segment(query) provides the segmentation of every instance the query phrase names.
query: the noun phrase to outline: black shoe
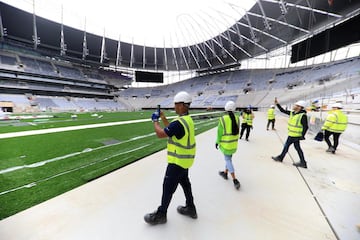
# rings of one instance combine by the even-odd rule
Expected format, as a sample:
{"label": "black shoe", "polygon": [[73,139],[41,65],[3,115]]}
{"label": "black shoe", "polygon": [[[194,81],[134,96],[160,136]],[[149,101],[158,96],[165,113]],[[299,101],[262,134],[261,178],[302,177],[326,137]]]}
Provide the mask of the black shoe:
{"label": "black shoe", "polygon": [[240,184],[238,180],[236,179],[233,180],[234,186],[237,190],[238,189],[240,188]]}
{"label": "black shoe", "polygon": [[282,159],[278,156],[274,157],[270,157],[275,161],[281,162],[284,160]]}
{"label": "black shoe", "polygon": [[244,140],[249,141],[249,139],[247,138]]}
{"label": "black shoe", "polygon": [[294,166],[298,167],[307,168],[307,163],[305,162],[306,163],[298,162],[297,163],[293,163]]}
{"label": "black shoe", "polygon": [[178,213],[183,215],[188,216],[194,219],[197,219],[197,214],[195,206],[191,207],[187,206],[183,207],[185,206],[178,206],[177,209]]}
{"label": "black shoe", "polygon": [[228,179],[227,173],[223,172],[225,171],[220,171],[219,174],[221,176],[226,180]]}
{"label": "black shoe", "polygon": [[156,211],[152,213],[146,214],[144,217],[145,222],[152,225],[161,224],[163,224],[167,222],[167,219],[166,214],[162,213],[157,210],[158,211]]}

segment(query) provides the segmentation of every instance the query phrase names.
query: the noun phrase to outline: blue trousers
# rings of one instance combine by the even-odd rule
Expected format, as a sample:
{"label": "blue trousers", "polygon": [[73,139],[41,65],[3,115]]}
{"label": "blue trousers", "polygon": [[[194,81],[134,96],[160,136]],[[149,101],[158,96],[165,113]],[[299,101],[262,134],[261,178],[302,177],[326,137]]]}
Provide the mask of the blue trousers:
{"label": "blue trousers", "polygon": [[302,163],[306,163],[303,152],[300,145],[300,137],[294,137],[288,136],[288,137],[285,143],[282,151],[280,155],[278,156],[282,159],[283,159],[288,151],[291,144],[294,144],[294,146],[299,156],[301,164]]}
{"label": "blue trousers", "polygon": [[227,170],[231,173],[234,173],[234,168],[232,162],[232,155],[226,155],[224,154],[225,161],[226,165],[225,166]]}
{"label": "blue trousers", "polygon": [[176,190],[179,183],[183,189],[185,196],[186,202],[186,206],[194,206],[193,199],[191,184],[188,175],[188,169],[185,169],[175,164],[168,164],[165,175],[163,183],[163,191],[162,195],[161,206],[159,206],[158,210],[166,214],[173,195]]}

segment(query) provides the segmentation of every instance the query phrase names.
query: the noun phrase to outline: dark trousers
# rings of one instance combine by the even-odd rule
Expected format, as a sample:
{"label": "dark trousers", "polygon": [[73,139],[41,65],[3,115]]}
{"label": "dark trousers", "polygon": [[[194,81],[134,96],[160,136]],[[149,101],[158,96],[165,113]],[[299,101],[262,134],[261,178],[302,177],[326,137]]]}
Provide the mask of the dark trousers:
{"label": "dark trousers", "polygon": [[165,175],[163,183],[163,193],[162,195],[161,206],[159,206],[158,210],[166,214],[173,195],[177,188],[178,184],[180,184],[183,189],[185,196],[186,202],[186,206],[194,206],[193,199],[191,184],[188,175],[188,169],[185,169],[175,164],[168,164]]}
{"label": "dark trousers", "polygon": [[[324,139],[327,144],[329,148],[332,147],[333,147],[335,151],[336,150],[339,142],[339,138],[341,134],[342,133],[337,133],[325,130],[324,135]],[[333,139],[334,143],[333,146],[330,140],[330,136],[333,135]]]}
{"label": "dark trousers", "polygon": [[282,159],[283,159],[288,151],[291,144],[294,144],[294,146],[299,156],[301,164],[302,163],[306,163],[305,158],[304,160],[304,155],[300,145],[300,137],[294,137],[288,136],[288,137],[285,143],[282,151],[280,155],[278,156]]}
{"label": "dark trousers", "polygon": [[241,139],[243,135],[245,130],[246,130],[246,136],[245,136],[247,140],[249,138],[250,130],[252,127],[253,126],[246,124],[248,123],[242,123],[241,126],[240,139]]}
{"label": "dark trousers", "polygon": [[268,119],[267,126],[267,130],[269,127],[271,122],[272,128],[273,129],[274,129],[275,123],[275,119]]}

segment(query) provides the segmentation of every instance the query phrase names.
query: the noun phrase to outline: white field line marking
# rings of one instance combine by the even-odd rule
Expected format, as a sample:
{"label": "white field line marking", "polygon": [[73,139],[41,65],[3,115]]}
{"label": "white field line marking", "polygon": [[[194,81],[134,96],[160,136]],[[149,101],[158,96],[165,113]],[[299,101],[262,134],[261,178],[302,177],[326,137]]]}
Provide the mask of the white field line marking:
{"label": "white field line marking", "polygon": [[90,151],[94,151],[109,147],[126,143],[144,138],[155,135],[155,133],[151,133],[149,134],[135,137],[122,142],[117,143],[109,145],[102,146],[92,149],[87,148],[80,152],[77,152],[58,157],[38,162],[32,164],[19,166],[11,167],[6,169],[0,170],[0,174],[2,174],[7,173],[26,168],[33,168],[37,167],[42,166],[48,163],[65,159],[71,157],[86,153]]}
{"label": "white field line marking", "polygon": [[[119,125],[130,124],[134,123],[147,122],[152,120],[150,119],[141,119],[137,120],[133,120],[116,122],[103,123],[95,124],[83,125],[75,126],[63,127],[46,129],[36,130],[31,130],[19,132],[5,133],[0,134],[0,139],[4,139],[9,138],[26,136],[44,134],[58,132],[60,132],[78,130],[93,128],[105,127]],[[193,116],[206,115],[220,113],[218,112],[214,112],[210,113],[206,113],[192,114],[190,115]],[[166,118],[171,119],[178,117],[176,116],[171,116]]]}
{"label": "white field line marking", "polygon": [[83,125],[75,126],[63,127],[47,129],[35,130],[24,131],[20,132],[6,133],[0,134],[0,139],[25,136],[35,135],[51,133],[78,130],[93,128],[105,127],[119,125],[134,123],[139,123],[141,122],[152,121],[148,119],[141,119],[139,120],[135,120],[116,122],[105,123],[95,124]]}
{"label": "white field line marking", "polygon": [[146,147],[149,146],[150,146],[150,144],[146,144],[146,145],[124,152],[110,156],[98,161],[90,163],[86,165],[81,166],[77,168],[73,169],[54,175],[47,178],[36,181],[22,186],[5,191],[0,193],[0,196],[5,194],[19,190],[25,188],[30,188],[35,186],[39,183],[44,182],[49,180],[66,174],[72,172],[91,166],[96,164],[102,162],[106,161],[114,157],[115,157],[133,152]]}

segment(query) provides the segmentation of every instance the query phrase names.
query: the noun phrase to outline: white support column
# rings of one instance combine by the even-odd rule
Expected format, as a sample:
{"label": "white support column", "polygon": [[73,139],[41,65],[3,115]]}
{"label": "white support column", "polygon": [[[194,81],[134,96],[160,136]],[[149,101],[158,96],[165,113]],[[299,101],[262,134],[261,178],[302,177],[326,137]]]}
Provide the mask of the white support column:
{"label": "white support column", "polygon": [[34,49],[37,49],[37,47],[40,43],[40,38],[38,37],[37,30],[36,18],[35,11],[35,0],[33,0],[33,37]]}
{"label": "white support column", "polygon": [[83,44],[83,48],[82,59],[84,60],[87,58],[85,57],[89,55],[89,51],[87,47],[87,43],[86,30],[86,19],[85,17],[84,29]]}
{"label": "white support column", "polygon": [[104,28],[102,40],[101,53],[100,59],[100,63],[104,63],[104,59],[105,60],[107,59],[106,46],[105,30],[105,28]]}
{"label": "white support column", "polygon": [[61,56],[65,56],[66,55],[67,45],[66,46],[64,37],[63,20],[63,4],[61,7],[61,31],[60,48],[60,54]]}
{"label": "white support column", "polygon": [[120,66],[121,64],[122,57],[121,52],[121,36],[119,35],[118,43],[117,48],[116,63],[116,67]]}

